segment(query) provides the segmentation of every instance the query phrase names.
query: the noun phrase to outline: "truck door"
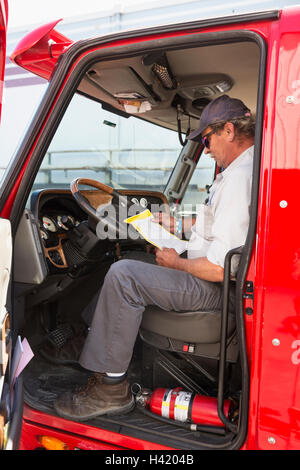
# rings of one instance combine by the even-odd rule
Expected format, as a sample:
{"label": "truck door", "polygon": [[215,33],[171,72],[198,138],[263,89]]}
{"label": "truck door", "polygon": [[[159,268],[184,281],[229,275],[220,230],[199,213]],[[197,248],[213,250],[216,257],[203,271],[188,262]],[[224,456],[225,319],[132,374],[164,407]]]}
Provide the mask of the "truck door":
{"label": "truck door", "polygon": [[[14,449],[17,445],[18,437],[20,434],[22,419],[22,391],[21,382],[17,382],[15,387],[12,387],[10,382],[12,342],[10,323],[10,315],[7,308],[7,300],[11,274],[12,252],[12,246],[11,225],[9,220],[1,218],[0,223],[0,327],[0,420],[0,449]],[[4,78],[4,72],[6,57],[6,36],[8,13],[8,5],[7,0],[0,0],[0,119],[1,117],[2,97]]]}

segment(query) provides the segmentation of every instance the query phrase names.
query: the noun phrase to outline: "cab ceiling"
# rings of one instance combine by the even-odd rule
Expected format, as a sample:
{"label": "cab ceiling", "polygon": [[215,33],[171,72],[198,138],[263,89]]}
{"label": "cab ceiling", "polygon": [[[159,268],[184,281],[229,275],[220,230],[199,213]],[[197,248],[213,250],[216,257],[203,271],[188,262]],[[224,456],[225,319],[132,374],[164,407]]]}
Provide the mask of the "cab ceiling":
{"label": "cab ceiling", "polygon": [[232,97],[241,99],[255,113],[257,95],[259,71],[259,58],[260,54],[258,46],[251,42],[206,46],[174,51],[165,51],[164,56],[167,60],[169,73],[173,80],[173,89],[167,89],[162,81],[153,71],[153,64],[160,61],[154,57],[146,54],[137,57],[99,62],[91,67],[80,84],[79,91],[113,107],[122,112],[125,111],[124,104],[120,98],[120,94],[127,95],[136,93],[149,103],[150,110],[137,114],[141,118],[177,131],[177,117],[179,112],[183,133],[189,128],[195,129],[204,105],[211,100],[225,93]]}

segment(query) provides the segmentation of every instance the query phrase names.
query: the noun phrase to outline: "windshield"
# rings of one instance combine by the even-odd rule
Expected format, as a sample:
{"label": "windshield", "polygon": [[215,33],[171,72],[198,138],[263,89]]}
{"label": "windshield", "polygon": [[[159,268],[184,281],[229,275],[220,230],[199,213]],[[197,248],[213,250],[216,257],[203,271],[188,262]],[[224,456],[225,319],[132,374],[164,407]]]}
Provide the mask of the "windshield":
{"label": "windshield", "polygon": [[68,188],[71,181],[78,177],[95,179],[117,189],[138,189],[163,191],[181,149],[177,133],[133,117],[125,118],[103,110],[100,104],[75,94],[63,118],[48,149],[36,178],[33,189],[46,188]]}

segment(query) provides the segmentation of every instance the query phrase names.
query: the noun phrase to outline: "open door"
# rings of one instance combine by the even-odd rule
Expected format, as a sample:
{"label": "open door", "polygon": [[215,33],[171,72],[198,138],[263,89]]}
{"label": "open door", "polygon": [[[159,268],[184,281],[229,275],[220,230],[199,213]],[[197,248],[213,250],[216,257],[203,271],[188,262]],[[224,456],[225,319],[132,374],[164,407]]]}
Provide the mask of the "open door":
{"label": "open door", "polygon": [[[21,382],[17,382],[12,388],[10,379],[12,347],[11,322],[10,314],[7,308],[9,287],[11,276],[12,250],[12,244],[11,225],[9,220],[1,218],[0,221],[0,324],[0,424],[0,449],[14,449],[17,447],[21,429],[23,404],[22,395],[22,387]],[[0,0],[0,117],[1,119],[2,98],[6,57],[6,37],[8,14],[8,4],[7,0]]]}
{"label": "open door", "polygon": [[6,445],[8,425],[10,412],[10,396],[8,375],[8,367],[11,349],[11,340],[10,317],[6,307],[7,295],[9,285],[11,268],[12,254],[12,242],[10,222],[5,219],[0,219],[0,237],[1,241],[0,256],[0,311],[1,345],[0,355],[1,361],[0,367],[1,367],[0,387],[1,399],[0,426],[0,445],[2,449]]}

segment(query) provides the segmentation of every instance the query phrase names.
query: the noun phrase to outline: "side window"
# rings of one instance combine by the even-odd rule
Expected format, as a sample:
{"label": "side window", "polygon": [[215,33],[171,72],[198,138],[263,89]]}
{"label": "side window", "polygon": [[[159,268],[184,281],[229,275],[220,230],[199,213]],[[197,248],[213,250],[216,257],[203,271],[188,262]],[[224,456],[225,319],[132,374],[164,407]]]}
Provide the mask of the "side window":
{"label": "side window", "polygon": [[191,179],[183,199],[181,203],[180,211],[186,214],[196,212],[196,208],[198,204],[203,204],[208,196],[208,190],[212,183],[213,183],[215,171],[215,161],[208,155],[202,153],[200,159]]}
{"label": "side window", "polygon": [[176,132],[164,129],[133,116],[125,118],[103,110],[100,104],[79,95],[74,96],[62,120],[48,149],[34,183],[33,190],[44,188],[68,188],[71,181],[78,177],[83,177],[97,180],[117,189],[139,189],[163,191],[177,158],[181,148]]}

